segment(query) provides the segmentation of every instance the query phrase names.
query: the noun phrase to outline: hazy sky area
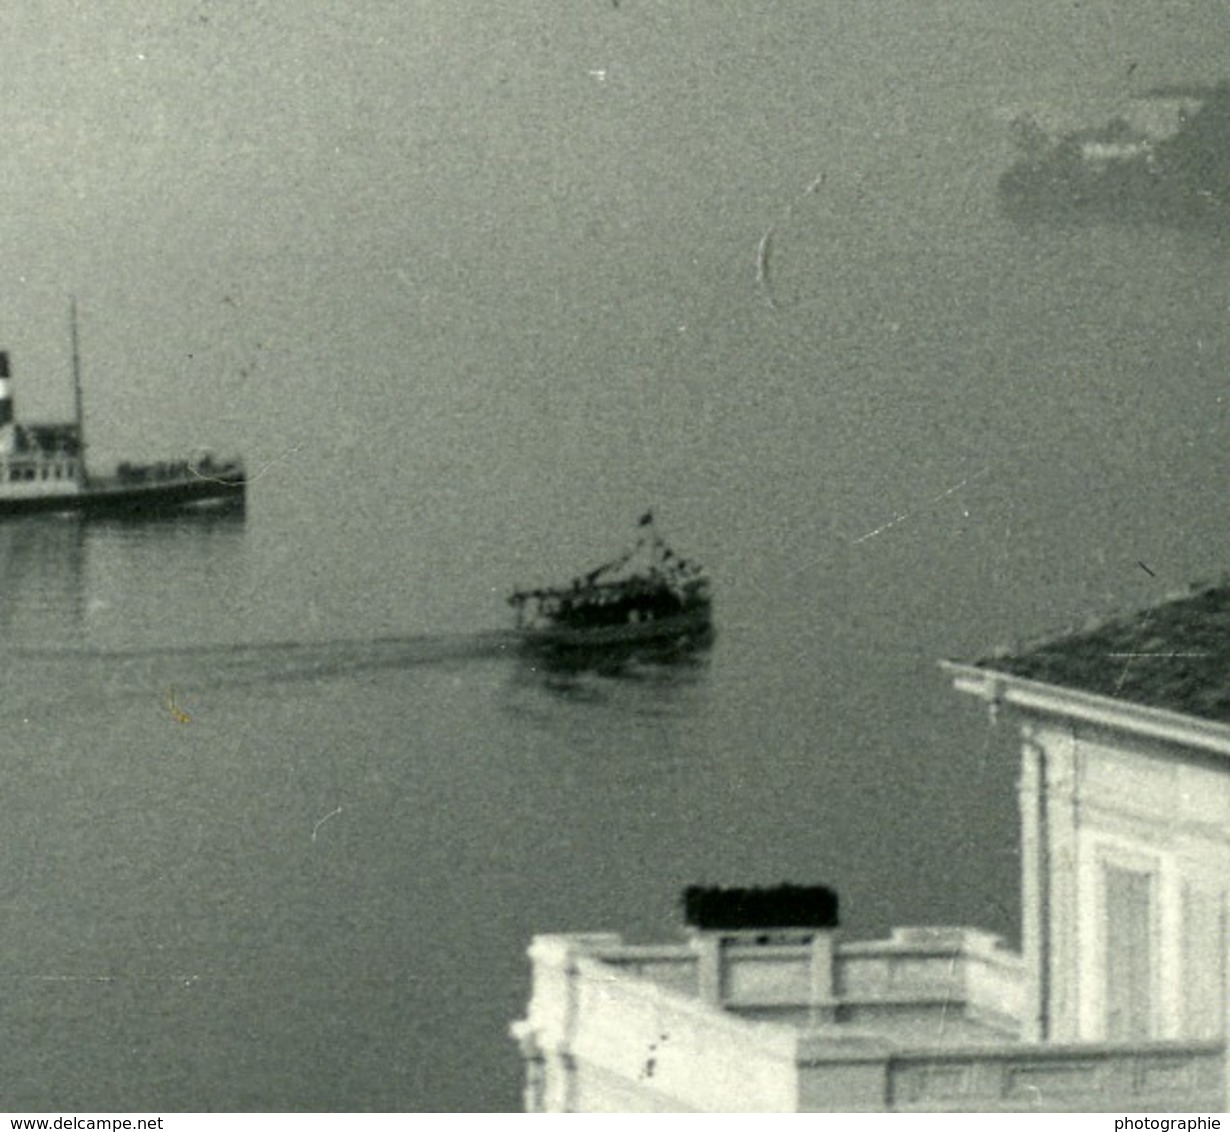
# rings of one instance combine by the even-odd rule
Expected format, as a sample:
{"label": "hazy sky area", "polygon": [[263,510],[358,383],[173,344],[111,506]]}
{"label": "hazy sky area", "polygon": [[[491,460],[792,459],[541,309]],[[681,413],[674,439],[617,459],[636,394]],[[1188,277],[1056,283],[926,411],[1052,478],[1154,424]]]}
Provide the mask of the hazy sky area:
{"label": "hazy sky area", "polygon": [[[1062,75],[1077,99],[1219,74],[1227,12],[1218,2],[1121,5],[1060,0],[933,4],[924,17],[909,3],[673,3],[639,0],[527,3],[318,0],[309,4],[50,0],[13,6],[3,17],[4,334],[24,374],[52,378],[63,350],[64,295],[79,294],[95,409],[103,382],[123,396],[163,402],[178,438],[195,413],[234,415],[224,426],[277,448],[267,413],[282,399],[337,395],[337,385],[402,383],[434,409],[456,395],[455,343],[486,334],[514,351],[498,380],[538,393],[527,355],[531,338],[552,381],[567,363],[593,368],[613,340],[625,342],[632,369],[680,324],[719,335],[724,327],[699,325],[743,255],[731,228],[757,233],[805,184],[786,179],[793,162],[813,152],[827,165],[864,158],[869,128],[910,122],[920,103],[985,101],[987,111],[1029,98],[1041,78]],[[23,395],[40,407],[63,393],[23,386]],[[860,76],[850,59],[874,61]]]}

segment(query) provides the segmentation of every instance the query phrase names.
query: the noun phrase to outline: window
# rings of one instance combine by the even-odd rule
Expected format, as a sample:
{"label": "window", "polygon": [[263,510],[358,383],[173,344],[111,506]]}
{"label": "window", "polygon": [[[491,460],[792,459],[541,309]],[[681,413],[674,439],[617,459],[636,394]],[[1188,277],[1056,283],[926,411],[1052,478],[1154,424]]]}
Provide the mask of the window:
{"label": "window", "polygon": [[1223,1035],[1227,1009],[1226,984],[1227,940],[1226,889],[1215,883],[1186,881],[1182,893],[1182,950],[1183,1036],[1195,1038],[1219,1038]]}
{"label": "window", "polygon": [[1148,873],[1104,864],[1105,924],[1105,971],[1106,1036],[1109,1041],[1146,1040],[1153,1036],[1153,972],[1155,963],[1153,932],[1153,877]]}

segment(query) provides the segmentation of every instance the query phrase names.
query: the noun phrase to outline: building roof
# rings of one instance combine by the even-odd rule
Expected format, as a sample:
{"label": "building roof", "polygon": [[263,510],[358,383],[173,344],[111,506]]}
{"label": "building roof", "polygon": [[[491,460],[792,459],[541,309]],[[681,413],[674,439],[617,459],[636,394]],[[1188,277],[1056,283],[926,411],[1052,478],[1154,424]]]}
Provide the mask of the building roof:
{"label": "building roof", "polygon": [[1157,606],[1011,652],[978,660],[974,667],[1052,685],[1230,724],[1230,579],[1224,579]]}

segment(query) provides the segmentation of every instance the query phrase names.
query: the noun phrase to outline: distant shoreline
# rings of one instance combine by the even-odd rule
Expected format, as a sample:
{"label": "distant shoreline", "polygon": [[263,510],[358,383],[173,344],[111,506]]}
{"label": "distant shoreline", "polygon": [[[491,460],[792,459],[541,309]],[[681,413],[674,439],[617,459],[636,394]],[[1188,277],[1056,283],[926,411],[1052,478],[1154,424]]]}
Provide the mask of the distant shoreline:
{"label": "distant shoreline", "polygon": [[1230,226],[1230,87],[1230,82],[1211,87],[1163,87],[1133,101],[1125,111],[1098,127],[1073,130],[1056,137],[1043,130],[1031,114],[1021,114],[1010,125],[1021,156],[1002,175],[997,186],[1001,207],[1011,218],[1032,222],[1101,221],[1115,223],[1143,223],[1185,227]]}

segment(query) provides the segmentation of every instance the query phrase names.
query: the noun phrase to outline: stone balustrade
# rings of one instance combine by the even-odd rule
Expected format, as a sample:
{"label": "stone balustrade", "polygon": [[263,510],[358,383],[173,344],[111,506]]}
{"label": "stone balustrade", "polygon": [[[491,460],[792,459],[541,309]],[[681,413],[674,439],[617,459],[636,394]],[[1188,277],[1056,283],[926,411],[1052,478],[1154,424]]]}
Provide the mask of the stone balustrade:
{"label": "stone balustrade", "polygon": [[887,940],[837,945],[831,932],[794,940],[781,933],[700,933],[688,942],[671,945],[627,945],[616,935],[542,936],[533,943],[534,987],[528,1017],[513,1027],[527,1062],[526,1107],[531,1111],[1144,1111],[1219,1110],[1224,1094],[1224,1044],[1218,1041],[1117,1044],[1033,1044],[1019,1041],[1023,978],[1020,958],[989,933],[950,928],[900,928]]}

